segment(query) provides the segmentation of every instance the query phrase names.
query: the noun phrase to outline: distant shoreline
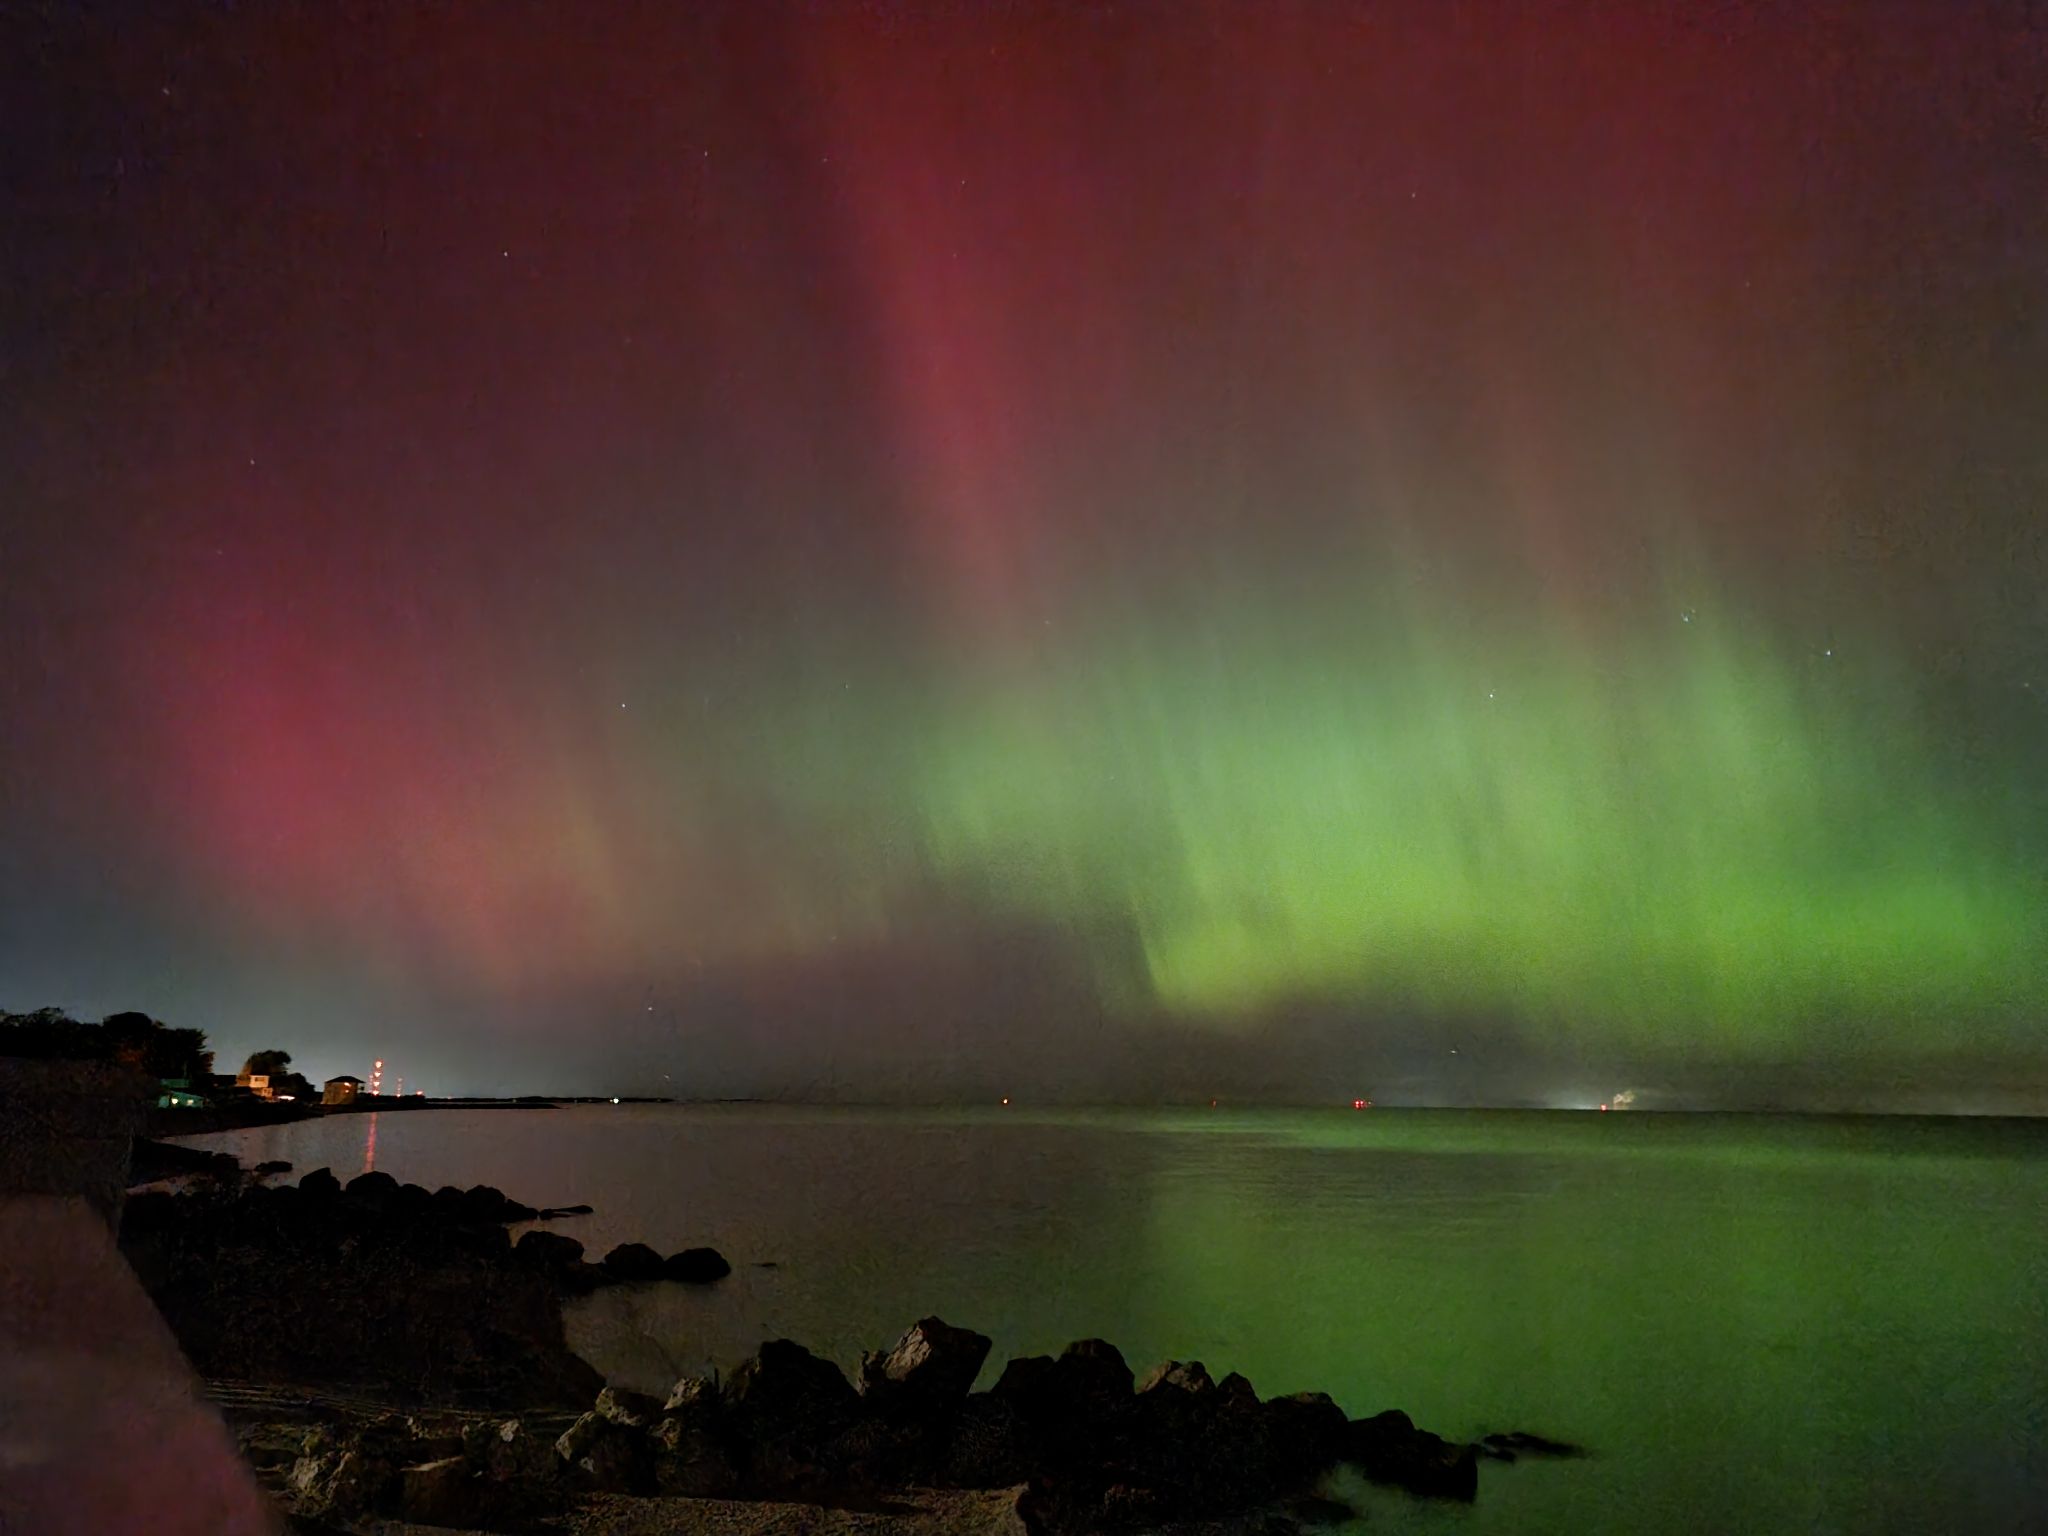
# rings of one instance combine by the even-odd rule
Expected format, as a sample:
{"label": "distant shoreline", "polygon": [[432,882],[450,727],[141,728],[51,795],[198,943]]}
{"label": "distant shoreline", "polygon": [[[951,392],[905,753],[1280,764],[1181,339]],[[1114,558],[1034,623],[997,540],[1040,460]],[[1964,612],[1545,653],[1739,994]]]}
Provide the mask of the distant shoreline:
{"label": "distant shoreline", "polygon": [[1477,1114],[1511,1116],[1566,1116],[1582,1119],[1755,1119],[1853,1121],[1922,1121],[2041,1124],[2048,1113],[1760,1108],[1686,1108],[1663,1106],[1610,1111],[1579,1107],[1400,1104],[1378,1104],[1362,1111],[1331,1104],[1252,1103],[1217,1105],[1194,1103],[1048,1103],[1007,1104],[985,1100],[905,1102],[778,1098],[705,1098],[581,1095],[525,1097],[365,1098],[343,1105],[288,1105],[259,1101],[245,1105],[150,1111],[145,1135],[161,1141],[296,1123],[332,1116],[448,1110],[550,1110],[571,1106],[668,1106],[693,1109],[738,1108],[863,1113],[907,1113],[985,1110],[992,1114],[1015,1113],[1027,1119],[1034,1114],[1147,1113],[1202,1115],[1328,1113],[1334,1115]]}

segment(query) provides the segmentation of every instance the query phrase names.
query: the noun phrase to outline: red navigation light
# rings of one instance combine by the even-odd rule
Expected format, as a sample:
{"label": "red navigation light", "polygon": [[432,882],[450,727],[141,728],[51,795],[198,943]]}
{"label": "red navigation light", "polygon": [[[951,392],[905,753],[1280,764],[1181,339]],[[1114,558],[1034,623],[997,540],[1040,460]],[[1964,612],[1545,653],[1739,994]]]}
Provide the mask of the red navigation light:
{"label": "red navigation light", "polygon": [[1355,1110],[1363,1110],[1367,1108],[1369,1101],[1362,1098],[1357,1098],[1352,1101],[1352,1108]]}
{"label": "red navigation light", "polygon": [[1608,1103],[1603,1102],[1598,1106],[1600,1111],[1604,1112],[1608,1111],[1610,1107]]}
{"label": "red navigation light", "polygon": [[1209,1107],[1213,1109],[1218,1107],[1219,1103],[1218,1099],[1212,1098],[1209,1102]]}
{"label": "red navigation light", "polygon": [[1011,1102],[1010,1097],[1006,1095],[1000,1099],[1000,1104],[1005,1107],[1009,1106]]}

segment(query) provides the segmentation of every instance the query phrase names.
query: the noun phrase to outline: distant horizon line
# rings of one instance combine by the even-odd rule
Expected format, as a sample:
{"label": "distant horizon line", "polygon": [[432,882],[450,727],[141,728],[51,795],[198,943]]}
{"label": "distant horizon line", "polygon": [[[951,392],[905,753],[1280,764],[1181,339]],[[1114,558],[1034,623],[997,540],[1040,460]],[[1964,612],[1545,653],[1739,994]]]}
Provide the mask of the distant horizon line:
{"label": "distant horizon line", "polygon": [[688,1096],[521,1093],[405,1096],[403,1101],[427,1105],[500,1104],[628,1106],[813,1108],[855,1110],[1111,1110],[1156,1111],[1184,1110],[1367,1113],[1392,1111],[1654,1115],[1730,1115],[1809,1118],[2048,1119],[2048,1108],[1952,1109],[1864,1107],[1859,1108],[1735,1105],[1552,1105],[1506,1102],[1461,1103],[1416,1101],[1367,1101],[1362,1107],[1349,1101],[1266,1099],[1229,1101],[1112,1099],[1043,1099],[1029,1100],[974,1098],[886,1099],[759,1095]]}

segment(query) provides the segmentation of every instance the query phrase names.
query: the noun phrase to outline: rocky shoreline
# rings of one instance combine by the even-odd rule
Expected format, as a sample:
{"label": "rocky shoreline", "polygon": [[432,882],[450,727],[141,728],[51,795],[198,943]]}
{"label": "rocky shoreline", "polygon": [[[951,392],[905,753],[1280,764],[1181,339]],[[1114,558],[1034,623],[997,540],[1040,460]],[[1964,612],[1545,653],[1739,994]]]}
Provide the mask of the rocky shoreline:
{"label": "rocky shoreline", "polygon": [[927,1527],[1066,1533],[1212,1529],[1289,1530],[1351,1513],[1324,1493],[1337,1468],[1424,1497],[1467,1501],[1476,1495],[1481,1460],[1575,1453],[1572,1447],[1527,1434],[1456,1443],[1418,1428],[1398,1409],[1354,1420],[1322,1392],[1262,1398],[1242,1375],[1213,1379],[1200,1362],[1168,1361],[1137,1375],[1112,1343],[1082,1339],[1055,1356],[1016,1356],[978,1393],[992,1340],[931,1316],[913,1323],[890,1348],[867,1354],[854,1377],[790,1340],[769,1341],[727,1377],[683,1377],[664,1400],[610,1387],[563,1343],[562,1299],[610,1284],[717,1283],[730,1266],[708,1247],[666,1256],[630,1243],[591,1263],[575,1239],[534,1227],[513,1243],[506,1226],[547,1216],[490,1188],[427,1190],[372,1173],[343,1184],[321,1169],[289,1187],[229,1180],[129,1200],[121,1246],[200,1374],[216,1382],[320,1383],[284,1413],[290,1393],[242,1390],[221,1400],[252,1466],[304,1529],[369,1529],[384,1519],[481,1531],[583,1530],[593,1508],[643,1503],[636,1530],[736,1529],[701,1501],[909,1510],[903,1499],[941,1500]]}

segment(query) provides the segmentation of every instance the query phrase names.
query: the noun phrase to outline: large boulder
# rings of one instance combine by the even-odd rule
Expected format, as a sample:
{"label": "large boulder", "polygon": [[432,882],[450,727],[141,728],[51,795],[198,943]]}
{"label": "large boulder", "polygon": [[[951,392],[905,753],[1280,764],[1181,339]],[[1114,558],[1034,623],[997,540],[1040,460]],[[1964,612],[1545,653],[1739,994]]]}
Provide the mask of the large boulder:
{"label": "large boulder", "polygon": [[501,1222],[508,1219],[507,1208],[511,1203],[503,1193],[495,1187],[480,1184],[460,1193],[458,1208],[465,1219],[482,1222]]}
{"label": "large boulder", "polygon": [[658,1280],[662,1277],[664,1264],[660,1255],[647,1245],[639,1243],[625,1243],[617,1246],[607,1253],[603,1262],[604,1269],[612,1280],[624,1282],[638,1282]]}
{"label": "large boulder", "polygon": [[1352,1462],[1371,1480],[1398,1486],[1418,1495],[1470,1500],[1476,1496],[1478,1450],[1473,1445],[1448,1442],[1435,1434],[1416,1428],[1407,1415],[1399,1410],[1389,1410],[1373,1417],[1349,1422],[1342,1442],[1342,1459]]}
{"label": "large boulder", "polygon": [[552,1476],[554,1468],[553,1447],[547,1439],[528,1430],[522,1421],[516,1418],[493,1422],[484,1420],[467,1426],[463,1433],[463,1452],[471,1466],[492,1483],[532,1484]]}
{"label": "large boulder", "polygon": [[835,1482],[878,1490],[930,1484],[947,1450],[948,1426],[938,1416],[858,1415],[823,1448],[821,1462]]}
{"label": "large boulder", "polygon": [[1058,1358],[1020,1357],[1010,1361],[991,1392],[1030,1421],[1056,1421],[1071,1426],[1096,1424],[1127,1411],[1134,1393],[1134,1376],[1117,1347],[1097,1338],[1071,1343]]}
{"label": "large boulder", "polygon": [[1051,1355],[1014,1356],[1006,1363],[989,1395],[1021,1415],[1034,1411],[1054,1370],[1055,1362]]}
{"label": "large boulder", "polygon": [[538,1214],[536,1209],[508,1197],[495,1187],[480,1184],[458,1194],[457,1202],[449,1202],[446,1191],[436,1191],[437,1201],[455,1203],[462,1220],[481,1223],[505,1223],[535,1219]]}
{"label": "large boulder", "polygon": [[952,1432],[935,1477],[942,1485],[963,1488],[1008,1488],[1028,1480],[1034,1467],[1034,1440],[1025,1422],[1009,1403],[991,1393],[970,1395],[952,1417]]}
{"label": "large boulder", "polygon": [[1178,1488],[1203,1482],[1211,1473],[1204,1463],[1211,1424],[1225,1403],[1202,1363],[1167,1361],[1147,1372],[1139,1383],[1134,1402],[1133,1462],[1161,1487]]}
{"label": "large boulder", "polygon": [[876,1406],[890,1411],[937,1412],[955,1408],[966,1398],[987,1357],[992,1340],[972,1330],[954,1327],[935,1317],[925,1317],[908,1328],[888,1351],[866,1353],[860,1368],[859,1392]]}
{"label": "large boulder", "polygon": [[354,1177],[344,1187],[344,1194],[353,1201],[374,1210],[381,1210],[395,1205],[399,1196],[400,1183],[391,1175],[381,1171],[369,1171]]}
{"label": "large boulder", "polygon": [[1038,1468],[1057,1479],[1090,1478],[1099,1467],[1120,1465],[1129,1457],[1140,1428],[1131,1370],[1115,1346],[1097,1338],[1071,1343],[1061,1355],[1044,1366],[1013,1361],[997,1384],[996,1395],[1016,1412],[1031,1432]]}
{"label": "large boulder", "polygon": [[1305,1392],[1272,1399],[1263,1404],[1267,1441],[1275,1455],[1275,1474],[1285,1482],[1309,1482],[1344,1456],[1348,1443],[1348,1423],[1345,1414],[1326,1393]]}
{"label": "large boulder", "polygon": [[646,1493],[652,1485],[648,1443],[640,1433],[592,1411],[581,1416],[556,1442],[554,1455],[574,1482],[585,1488],[601,1492]]}
{"label": "large boulder", "polygon": [[400,1511],[406,1521],[435,1526],[468,1527],[476,1525],[485,1516],[480,1482],[461,1455],[404,1467],[400,1473]]}
{"label": "large boulder", "polygon": [[715,1379],[702,1376],[685,1376],[676,1381],[663,1406],[663,1413],[705,1416],[715,1416],[719,1405],[720,1391]]}
{"label": "large boulder", "polygon": [[826,1447],[846,1429],[857,1412],[858,1396],[839,1368],[787,1339],[764,1342],[757,1354],[737,1367],[726,1383],[723,1410],[735,1443],[755,1480],[767,1486],[793,1486],[817,1481],[825,1473]]}
{"label": "large boulder", "polygon": [[356,1446],[312,1450],[295,1463],[287,1480],[288,1494],[294,1513],[311,1519],[349,1522],[388,1506],[395,1474],[390,1464]]}
{"label": "large boulder", "polygon": [[532,1267],[550,1271],[565,1270],[581,1262],[584,1250],[582,1243],[573,1238],[534,1228],[522,1234],[512,1251],[515,1260]]}
{"label": "large boulder", "polygon": [[1085,1339],[1070,1344],[1055,1363],[1054,1378],[1059,1395],[1081,1402],[1123,1402],[1135,1392],[1133,1372],[1116,1346],[1102,1339]]}
{"label": "large boulder", "polygon": [[1141,1396],[1157,1391],[1167,1391],[1190,1398],[1204,1398],[1216,1393],[1216,1385],[1201,1361],[1185,1362],[1169,1360],[1152,1367],[1138,1382],[1135,1390]]}
{"label": "large boulder", "polygon": [[650,1395],[608,1385],[597,1397],[592,1411],[599,1416],[628,1429],[643,1430],[650,1428],[665,1411],[664,1401]]}
{"label": "large boulder", "polygon": [[323,1167],[311,1171],[301,1177],[296,1186],[301,1196],[319,1199],[330,1199],[341,1194],[341,1183],[328,1167]]}
{"label": "large boulder", "polygon": [[649,1432],[653,1458],[653,1478],[656,1491],[663,1496],[703,1498],[728,1497],[738,1491],[740,1480],[731,1452],[720,1432],[709,1404],[699,1398],[686,1411],[662,1416]]}
{"label": "large boulder", "polygon": [[697,1247],[683,1250],[670,1256],[662,1266],[662,1277],[671,1281],[695,1284],[713,1283],[731,1274],[731,1265],[717,1250],[707,1247]]}

